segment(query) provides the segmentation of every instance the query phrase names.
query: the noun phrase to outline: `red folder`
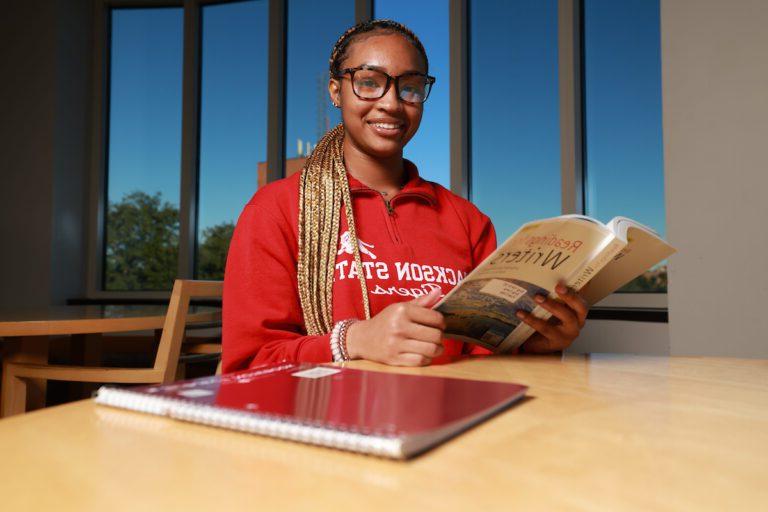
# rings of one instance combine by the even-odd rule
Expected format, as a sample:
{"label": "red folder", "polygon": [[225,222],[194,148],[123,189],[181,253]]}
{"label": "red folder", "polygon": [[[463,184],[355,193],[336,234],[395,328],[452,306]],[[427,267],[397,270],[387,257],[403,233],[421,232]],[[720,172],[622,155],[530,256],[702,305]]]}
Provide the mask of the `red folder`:
{"label": "red folder", "polygon": [[164,385],[145,386],[134,388],[101,387],[96,396],[97,403],[230,429],[400,459],[411,457],[461,432],[509,406],[523,396],[527,388],[517,384],[378,372],[312,364],[277,363],[261,365],[255,368],[218,377],[208,377]]}

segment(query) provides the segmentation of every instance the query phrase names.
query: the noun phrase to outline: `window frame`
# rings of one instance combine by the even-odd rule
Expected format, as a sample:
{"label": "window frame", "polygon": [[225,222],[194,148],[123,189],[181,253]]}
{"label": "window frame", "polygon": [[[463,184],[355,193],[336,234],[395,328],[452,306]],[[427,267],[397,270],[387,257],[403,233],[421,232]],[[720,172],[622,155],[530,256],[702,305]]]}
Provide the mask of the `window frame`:
{"label": "window frame", "polygon": [[[94,53],[92,76],[94,91],[91,116],[92,125],[89,204],[90,208],[87,268],[87,298],[101,300],[147,300],[168,299],[171,291],[104,291],[104,264],[108,134],[110,78],[109,74],[111,33],[109,22],[111,8],[181,7],[184,11],[183,52],[179,259],[177,275],[181,278],[193,278],[197,248],[199,144],[200,137],[201,7],[208,5],[232,3],[242,0],[101,0],[95,2]],[[584,153],[583,0],[558,0],[558,69],[560,114],[561,178],[561,213],[585,213]],[[456,194],[469,199],[471,179],[469,40],[468,0],[449,0],[449,5],[450,125],[450,188]],[[285,153],[287,0],[269,0],[267,146],[267,182],[284,177]],[[667,309],[667,293],[616,293],[597,304],[596,309],[607,308],[613,311],[658,311]],[[354,0],[356,22],[371,20],[375,0]]]}
{"label": "window frame", "polygon": [[[110,300],[137,299],[167,299],[172,291],[121,291],[104,289],[104,266],[108,168],[107,156],[110,82],[111,8],[153,8],[172,7],[183,8],[182,132],[181,153],[179,256],[177,266],[177,277],[187,279],[194,278],[197,250],[200,126],[201,30],[201,7],[239,2],[243,0],[102,0],[95,3],[94,54],[92,74],[95,92],[92,107],[92,141],[89,202],[90,206],[86,294],[88,299]],[[269,26],[268,71],[269,77],[267,125],[267,176],[269,182],[281,178],[284,164],[285,48],[286,0],[269,0]]]}

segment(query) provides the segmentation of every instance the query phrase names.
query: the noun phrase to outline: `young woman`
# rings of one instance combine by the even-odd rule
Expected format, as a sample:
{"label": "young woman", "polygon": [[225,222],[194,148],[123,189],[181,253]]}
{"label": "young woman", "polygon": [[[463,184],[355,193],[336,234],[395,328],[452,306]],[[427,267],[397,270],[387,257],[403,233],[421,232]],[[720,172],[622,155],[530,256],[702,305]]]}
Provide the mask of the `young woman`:
{"label": "young woman", "polygon": [[[367,359],[394,365],[424,365],[441,355],[488,353],[484,349],[443,338],[444,317],[430,308],[464,276],[496,248],[495,232],[489,219],[470,203],[441,186],[421,179],[414,164],[403,158],[403,148],[416,133],[434,78],[428,75],[428,58],[421,43],[409,29],[390,20],[377,20],[353,26],[339,38],[331,53],[329,91],[332,102],[341,110],[343,122],[322,138],[299,174],[267,185],[257,192],[241,214],[229,249],[224,288],[223,368],[226,373],[262,362],[279,360],[321,362],[349,359]],[[542,306],[554,314],[549,323],[523,313],[520,317],[538,331],[524,344],[525,351],[542,352],[564,349],[577,337],[588,311],[585,303],[575,292],[559,287],[560,302],[540,296]]]}

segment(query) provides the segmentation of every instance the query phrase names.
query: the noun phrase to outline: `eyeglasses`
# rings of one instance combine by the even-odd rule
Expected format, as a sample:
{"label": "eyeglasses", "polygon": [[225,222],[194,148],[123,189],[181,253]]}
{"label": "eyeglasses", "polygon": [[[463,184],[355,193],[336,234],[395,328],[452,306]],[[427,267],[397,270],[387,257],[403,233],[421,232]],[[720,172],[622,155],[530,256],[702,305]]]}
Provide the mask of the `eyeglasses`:
{"label": "eyeglasses", "polygon": [[428,97],[432,86],[436,81],[435,77],[417,72],[410,72],[394,77],[382,71],[364,65],[359,67],[340,70],[336,78],[343,78],[346,73],[350,75],[353,91],[358,98],[369,100],[381,99],[387,92],[392,82],[394,82],[397,95],[403,102],[418,104],[424,103]]}

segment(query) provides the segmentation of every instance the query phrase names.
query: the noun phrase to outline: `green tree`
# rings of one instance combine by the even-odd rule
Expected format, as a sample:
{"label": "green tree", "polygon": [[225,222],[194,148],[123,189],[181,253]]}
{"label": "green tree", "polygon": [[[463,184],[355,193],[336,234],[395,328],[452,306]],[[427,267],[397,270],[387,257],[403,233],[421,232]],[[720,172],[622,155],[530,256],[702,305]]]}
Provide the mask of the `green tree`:
{"label": "green tree", "polygon": [[631,293],[667,293],[667,265],[661,265],[647,271],[622,287],[618,292]]}
{"label": "green tree", "polygon": [[222,280],[224,276],[224,271],[229,244],[234,230],[234,223],[226,222],[205,229],[202,234],[202,240],[199,246],[197,269],[197,274],[198,278],[203,279]]}
{"label": "green tree", "polygon": [[106,269],[105,267],[106,288],[110,290],[169,290],[177,273],[179,235],[179,208],[164,200],[159,192],[153,195],[140,191],[135,191],[126,195],[118,202],[108,204],[107,220]]}

